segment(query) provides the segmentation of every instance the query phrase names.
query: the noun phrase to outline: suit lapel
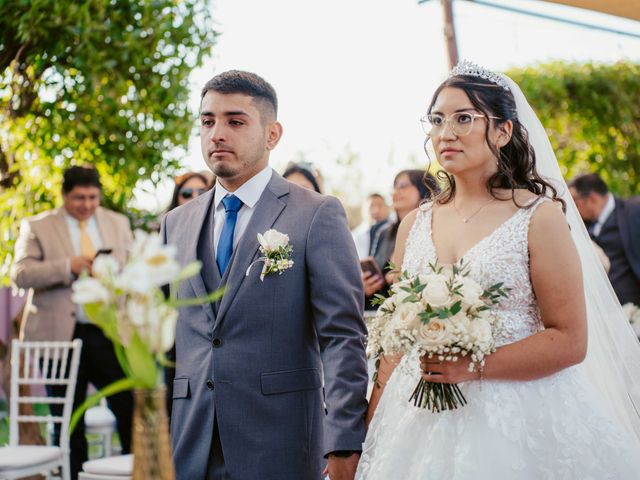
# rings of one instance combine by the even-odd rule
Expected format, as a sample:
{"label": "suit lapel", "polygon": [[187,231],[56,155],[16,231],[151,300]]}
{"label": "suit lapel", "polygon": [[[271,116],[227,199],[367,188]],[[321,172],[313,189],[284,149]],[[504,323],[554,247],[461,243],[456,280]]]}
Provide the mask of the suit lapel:
{"label": "suit lapel", "polygon": [[[178,249],[185,247],[185,264],[198,259],[198,243],[204,226],[207,222],[207,215],[212,207],[213,199],[213,189],[206,194],[208,198],[195,208],[189,209],[190,217],[182,225],[191,225],[197,228],[197,232],[190,232],[184,235],[185,243],[184,245],[177,244]],[[208,293],[202,276],[204,271],[202,269],[199,274],[191,277],[188,280],[197,297],[204,297]],[[203,305],[206,315],[212,323],[215,321],[215,316],[211,302]],[[217,267],[209,270],[214,271],[215,280],[215,284],[220,284],[220,279]],[[205,232],[207,238],[211,238],[212,232]]]}
{"label": "suit lapel", "polygon": [[[246,276],[246,272],[250,264],[258,258],[258,248],[257,233],[263,233],[274,225],[277,219],[285,208],[287,204],[280,198],[289,193],[289,186],[286,180],[274,173],[256,206],[250,221],[243,235],[234,251],[229,267],[223,280],[226,285],[226,289],[218,310],[217,321],[219,323],[230,306]],[[253,268],[262,268],[262,265],[257,265]]]}
{"label": "suit lapel", "polygon": [[66,219],[65,213],[63,208],[59,208],[57,212],[52,218],[54,227],[54,229],[60,240],[60,244],[63,245],[65,252],[69,257],[76,256],[77,254],[74,249]]}

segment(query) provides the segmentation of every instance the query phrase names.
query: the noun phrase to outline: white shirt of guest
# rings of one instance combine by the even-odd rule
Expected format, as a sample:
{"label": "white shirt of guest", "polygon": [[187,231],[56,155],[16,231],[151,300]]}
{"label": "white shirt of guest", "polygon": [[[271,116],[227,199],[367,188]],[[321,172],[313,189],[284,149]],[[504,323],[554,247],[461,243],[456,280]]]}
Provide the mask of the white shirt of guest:
{"label": "white shirt of guest", "polygon": [[[65,217],[69,232],[74,252],[76,256],[81,256],[80,239],[80,231],[79,220],[71,216],[65,210]],[[91,216],[87,221],[87,231],[96,251],[102,247],[102,242],[95,216]],[[78,305],[76,308],[76,321],[79,323],[89,323],[89,321],[85,314],[82,306]],[[69,276],[71,276],[70,261],[68,258],[67,263],[67,271]]]}
{"label": "white shirt of guest", "polygon": [[234,192],[229,192],[218,182],[216,182],[214,200],[214,252],[217,252],[218,243],[226,218],[226,214],[222,200],[225,196],[233,194],[242,201],[243,205],[239,211],[234,232],[233,247],[235,248],[245,231],[254,212],[257,203],[269,182],[272,176],[273,171],[271,167],[267,166],[261,171],[242,185]]}
{"label": "white shirt of guest", "polygon": [[607,203],[604,208],[593,227],[593,234],[595,237],[599,236],[604,225],[615,208],[615,200],[612,194],[609,192]]}
{"label": "white shirt of guest", "polygon": [[[65,210],[65,216],[75,254],[79,256],[81,251],[80,244],[80,231],[79,220],[71,216]],[[102,243],[97,223],[94,215],[87,220],[87,231],[91,239],[96,251],[102,247]]]}

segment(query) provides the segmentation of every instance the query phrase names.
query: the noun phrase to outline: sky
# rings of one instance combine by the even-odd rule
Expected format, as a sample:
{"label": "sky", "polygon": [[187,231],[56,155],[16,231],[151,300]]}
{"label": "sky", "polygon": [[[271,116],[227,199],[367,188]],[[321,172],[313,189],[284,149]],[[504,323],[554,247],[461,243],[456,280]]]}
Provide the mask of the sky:
{"label": "sky", "polygon": [[[345,203],[355,205],[373,191],[389,196],[395,173],[405,168],[424,168],[428,162],[422,148],[424,137],[419,120],[424,114],[434,90],[446,77],[448,69],[442,31],[443,21],[440,0],[430,0],[420,5],[415,0],[212,0],[213,28],[220,34],[210,56],[191,76],[191,106],[195,117],[199,103],[199,92],[206,81],[214,75],[230,69],[241,69],[257,73],[273,85],[279,97],[279,120],[284,126],[284,137],[271,155],[271,165],[281,173],[289,161],[305,160],[312,163],[325,177],[326,191],[339,194]],[[640,61],[640,38],[619,35],[508,12],[462,0],[454,0],[454,18],[460,56],[497,71],[556,60],[610,62],[622,59]],[[490,0],[496,3],[640,34],[640,23],[537,0]],[[169,202],[172,186],[168,181],[153,194],[137,194],[138,204],[152,210],[162,210]],[[188,152],[184,162],[185,170],[205,170],[196,129],[190,140]]]}

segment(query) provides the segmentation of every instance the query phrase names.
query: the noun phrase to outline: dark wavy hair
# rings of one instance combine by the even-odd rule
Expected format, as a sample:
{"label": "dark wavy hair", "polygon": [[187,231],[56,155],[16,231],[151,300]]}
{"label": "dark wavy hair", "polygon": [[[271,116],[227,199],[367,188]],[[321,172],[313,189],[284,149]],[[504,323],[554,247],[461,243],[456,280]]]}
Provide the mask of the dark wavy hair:
{"label": "dark wavy hair", "polygon": [[[430,200],[440,192],[440,189],[437,181],[435,177],[429,173],[419,169],[407,169],[401,171],[395,176],[393,184],[395,185],[401,176],[406,175],[413,186],[418,190],[420,198],[419,203],[416,207],[425,202]],[[394,224],[390,227],[388,234],[391,238],[395,239],[401,220],[398,218]]]}
{"label": "dark wavy hair", "polygon": [[179,205],[179,196],[182,189],[186,182],[193,178],[198,178],[203,181],[206,186],[208,191],[211,187],[209,181],[203,174],[195,172],[188,172],[176,178],[174,189],[169,207],[167,208],[167,212],[172,210]]}
{"label": "dark wavy hair", "polygon": [[295,164],[288,167],[285,171],[282,176],[286,179],[293,174],[298,173],[304,176],[312,185],[314,189],[317,193],[322,193],[318,183],[312,172],[305,168],[299,165]]}
{"label": "dark wavy hair", "polygon": [[[500,120],[489,120],[497,128],[510,119],[514,125],[511,138],[505,146],[499,148],[491,143],[489,136],[491,123],[487,122],[485,133],[487,144],[498,160],[498,170],[486,182],[487,191],[494,198],[499,199],[495,193],[495,189],[511,189],[511,198],[515,205],[521,208],[531,207],[535,201],[527,206],[518,204],[515,198],[515,189],[525,189],[540,197],[547,196],[548,191],[552,200],[560,203],[566,213],[566,205],[554,187],[539,175],[536,169],[536,159],[535,152],[528,138],[528,132],[518,119],[515,100],[511,92],[494,83],[480,77],[461,75],[451,77],[442,83],[435,92],[428,109],[430,114],[438,96],[443,89],[448,87],[463,90],[477,110],[487,116],[495,116]],[[456,190],[455,177],[441,169],[436,175],[444,186],[443,190],[433,199],[440,204],[447,203],[453,199]],[[427,144],[431,138],[427,137],[424,147],[428,157]]]}

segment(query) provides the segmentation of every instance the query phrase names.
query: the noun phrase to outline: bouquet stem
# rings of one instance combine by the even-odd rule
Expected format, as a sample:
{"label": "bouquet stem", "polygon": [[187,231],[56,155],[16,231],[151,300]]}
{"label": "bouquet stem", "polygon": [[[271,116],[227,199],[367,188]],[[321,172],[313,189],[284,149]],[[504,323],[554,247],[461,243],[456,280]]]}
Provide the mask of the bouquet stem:
{"label": "bouquet stem", "polygon": [[450,384],[429,382],[421,378],[408,401],[413,401],[415,407],[428,408],[433,412],[437,412],[456,409],[467,404],[466,400],[457,384]]}

